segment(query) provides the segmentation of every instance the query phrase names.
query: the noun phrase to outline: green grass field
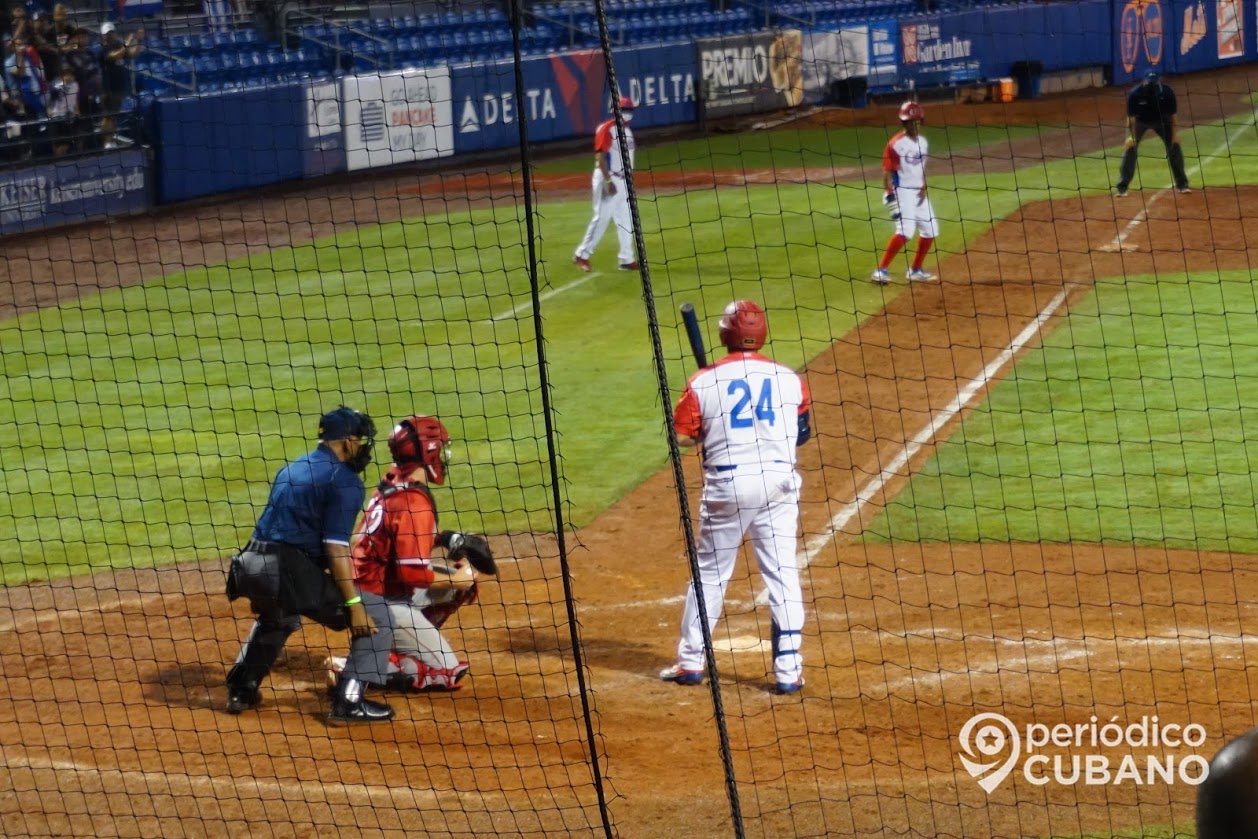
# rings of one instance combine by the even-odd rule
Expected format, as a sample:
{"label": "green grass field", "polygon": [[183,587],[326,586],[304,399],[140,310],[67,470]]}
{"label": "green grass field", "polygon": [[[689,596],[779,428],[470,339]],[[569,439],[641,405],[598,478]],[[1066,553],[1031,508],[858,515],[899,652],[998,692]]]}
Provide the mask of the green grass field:
{"label": "green grass field", "polygon": [[[248,537],[276,469],[311,446],[317,414],[340,401],[368,410],[382,427],[411,412],[438,414],[458,441],[449,483],[436,491],[446,521],[488,532],[554,529],[522,218],[513,207],[359,227],[328,240],[102,293],[0,323],[0,420],[15,431],[0,453],[0,565],[6,585],[95,570],[222,556]],[[1258,390],[1252,291],[1245,276],[1140,278],[1101,285],[1040,350],[1027,357],[876,523],[870,538],[1131,541],[1248,551],[1258,549],[1253,489],[1245,467]],[[687,370],[676,305],[689,299],[706,315],[709,343],[715,338],[713,317],[732,296],[763,299],[773,320],[772,354],[799,366],[883,305],[883,292],[864,281],[887,232],[877,184],[843,182],[704,190],[644,201],[641,209],[671,387],[679,390]],[[543,278],[546,368],[555,410],[567,521],[582,526],[666,462],[663,417],[637,274],[615,271],[613,233],[602,242],[593,276],[576,273],[568,259],[589,217],[586,200],[542,203],[537,220]],[[934,178],[931,192],[944,225],[940,249],[954,252],[1022,203],[1104,189],[1118,163],[1112,149],[1008,173]],[[646,149],[639,167],[721,169],[876,162],[887,134],[871,128],[809,133],[788,129]],[[1202,172],[1210,186],[1258,181],[1258,150],[1251,121]],[[1187,159],[1210,152],[1241,123],[1185,131]],[[935,154],[991,138],[995,129],[951,129],[931,134]],[[585,171],[586,154],[546,171]],[[1011,136],[1033,136],[1034,127],[1012,127]]]}

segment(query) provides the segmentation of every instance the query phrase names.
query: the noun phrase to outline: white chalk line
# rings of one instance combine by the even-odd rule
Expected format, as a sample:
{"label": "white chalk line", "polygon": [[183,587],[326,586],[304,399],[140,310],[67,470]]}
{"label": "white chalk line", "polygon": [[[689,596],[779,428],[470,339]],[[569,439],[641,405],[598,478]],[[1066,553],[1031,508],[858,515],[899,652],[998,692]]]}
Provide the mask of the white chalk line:
{"label": "white chalk line", "polygon": [[[1147,220],[1150,208],[1163,197],[1171,192],[1174,187],[1170,186],[1161,189],[1148,199],[1141,210],[1111,242],[1099,250],[1107,252],[1121,250],[1127,238],[1142,224]],[[1249,120],[1232,132],[1211,152],[1198,160],[1186,170],[1186,175],[1194,175],[1200,172],[1206,163],[1217,158],[1237,140],[1243,132],[1250,130],[1254,127],[1254,120],[1258,112],[1251,112]]]}
{"label": "white chalk line", "polygon": [[[539,302],[543,301],[562,293],[579,287],[593,279],[602,276],[602,272],[594,271],[577,280],[541,293],[538,297]],[[495,323],[515,316],[521,312],[532,309],[532,300],[528,300],[499,315],[494,316],[489,319],[488,323]]]}
{"label": "white chalk line", "polygon": [[58,789],[64,793],[117,795],[116,786],[122,786],[128,795],[139,794],[137,788],[143,788],[144,794],[204,798],[265,801],[281,800],[330,805],[364,804],[364,799],[394,808],[431,811],[450,806],[451,799],[458,799],[468,811],[467,804],[480,804],[488,811],[490,801],[508,804],[507,797],[499,791],[477,792],[417,789],[408,784],[390,786],[291,779],[263,779],[253,776],[207,775],[178,772],[110,769],[71,760],[60,760],[9,754],[7,750],[0,748],[0,767],[8,770],[49,771],[60,773],[72,773],[80,779],[97,778],[101,780],[101,790],[73,790],[71,780],[59,774]]}
{"label": "white chalk line", "polygon": [[[866,504],[878,495],[892,478],[899,477],[901,472],[938,433],[971,405],[981,391],[991,383],[1057,312],[1065,303],[1069,295],[1078,286],[1068,283],[1052,299],[1036,318],[1026,325],[1000,354],[985,366],[978,376],[968,382],[944,409],[934,414],[929,423],[909,440],[888,466],[884,467],[860,488],[854,499],[841,507],[823,530],[809,537],[797,560],[800,570],[806,569],[818,555],[832,544],[835,538],[863,509]],[[762,591],[756,598],[757,605],[768,604],[768,592]]]}

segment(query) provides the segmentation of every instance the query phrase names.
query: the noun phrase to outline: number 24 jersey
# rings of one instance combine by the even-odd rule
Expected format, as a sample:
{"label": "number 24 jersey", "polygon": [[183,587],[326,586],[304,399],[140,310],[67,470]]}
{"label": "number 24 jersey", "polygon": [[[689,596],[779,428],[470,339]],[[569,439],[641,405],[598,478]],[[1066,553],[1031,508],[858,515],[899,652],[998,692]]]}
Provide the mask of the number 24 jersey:
{"label": "number 24 jersey", "polygon": [[694,374],[689,380],[674,412],[677,433],[699,439],[702,443],[705,468],[737,466],[768,466],[773,463],[795,465],[800,415],[810,409],[810,395],[805,381],[791,369],[755,352],[734,352]]}

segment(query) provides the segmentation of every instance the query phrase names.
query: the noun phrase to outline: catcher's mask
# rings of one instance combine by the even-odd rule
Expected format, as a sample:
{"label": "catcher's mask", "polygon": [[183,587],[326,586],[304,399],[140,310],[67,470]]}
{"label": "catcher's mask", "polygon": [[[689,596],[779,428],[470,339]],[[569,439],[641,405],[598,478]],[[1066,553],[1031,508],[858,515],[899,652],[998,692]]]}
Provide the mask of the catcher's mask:
{"label": "catcher's mask", "polygon": [[411,470],[420,465],[424,466],[430,481],[439,485],[443,483],[451,452],[451,445],[448,431],[440,421],[433,417],[418,415],[401,421],[388,437],[388,446],[395,462],[401,470]]}
{"label": "catcher's mask", "polygon": [[749,300],[736,300],[728,304],[719,323],[719,335],[721,343],[730,350],[743,351],[755,351],[762,347],[767,337],[767,323],[765,313],[757,303]]}

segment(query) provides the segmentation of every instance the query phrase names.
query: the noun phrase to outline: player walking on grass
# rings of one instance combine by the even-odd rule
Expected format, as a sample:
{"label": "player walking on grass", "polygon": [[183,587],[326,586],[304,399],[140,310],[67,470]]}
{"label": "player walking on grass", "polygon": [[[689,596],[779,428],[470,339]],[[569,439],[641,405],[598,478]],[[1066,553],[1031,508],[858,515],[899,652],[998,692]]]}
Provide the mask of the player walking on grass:
{"label": "player walking on grass", "polygon": [[888,269],[897,254],[917,234],[918,242],[907,277],[911,281],[928,281],[936,277],[923,268],[925,259],[938,232],[938,225],[927,191],[925,172],[929,141],[919,132],[925,112],[917,102],[907,101],[900,107],[898,116],[904,129],[891,138],[884,151],[882,168],[884,177],[884,202],[896,227],[877,269],[871,274],[871,281],[884,285],[890,281]]}
{"label": "player walking on grass", "polygon": [[[635,245],[623,162],[616,122],[613,117],[599,125],[594,136],[595,165],[592,180],[593,217],[572,259],[581,271],[591,271],[590,258],[610,223],[615,222],[619,246],[618,258],[620,270],[637,270],[639,266],[635,256]],[[629,124],[632,119],[635,103],[628,97],[621,97],[619,101],[624,124],[623,128],[631,170],[634,166],[635,142]]]}
{"label": "player walking on grass", "polygon": [[[369,501],[352,548],[355,582],[360,589],[384,597],[394,624],[394,647],[389,657],[388,688],[405,691],[456,690],[470,670],[468,662],[460,659],[440,631],[441,625],[461,606],[477,600],[477,571],[495,574],[496,567],[487,543],[478,536],[438,530],[435,505],[428,483],[443,484],[450,457],[450,434],[440,421],[430,416],[413,416],[400,422],[387,440],[394,461]],[[344,658],[331,658],[328,663],[331,678],[344,666]],[[434,545],[445,548],[444,562],[432,558]]]}
{"label": "player walking on grass", "polygon": [[[794,693],[803,688],[801,638],[805,617],[796,557],[801,479],[796,471],[797,448],[810,438],[808,385],[796,372],[758,353],[768,336],[765,312],[753,301],[737,300],[728,305],[720,322],[720,340],[730,353],[691,377],[673,414],[679,445],[702,445],[704,480],[700,505],[697,556],[710,632],[721,617],[724,598],[744,537],[749,538],[768,594],[772,620],[773,677],[776,693]],[[660,672],[660,679],[683,685],[697,685],[703,681],[705,656],[694,582],[686,595],[676,664]]]}

